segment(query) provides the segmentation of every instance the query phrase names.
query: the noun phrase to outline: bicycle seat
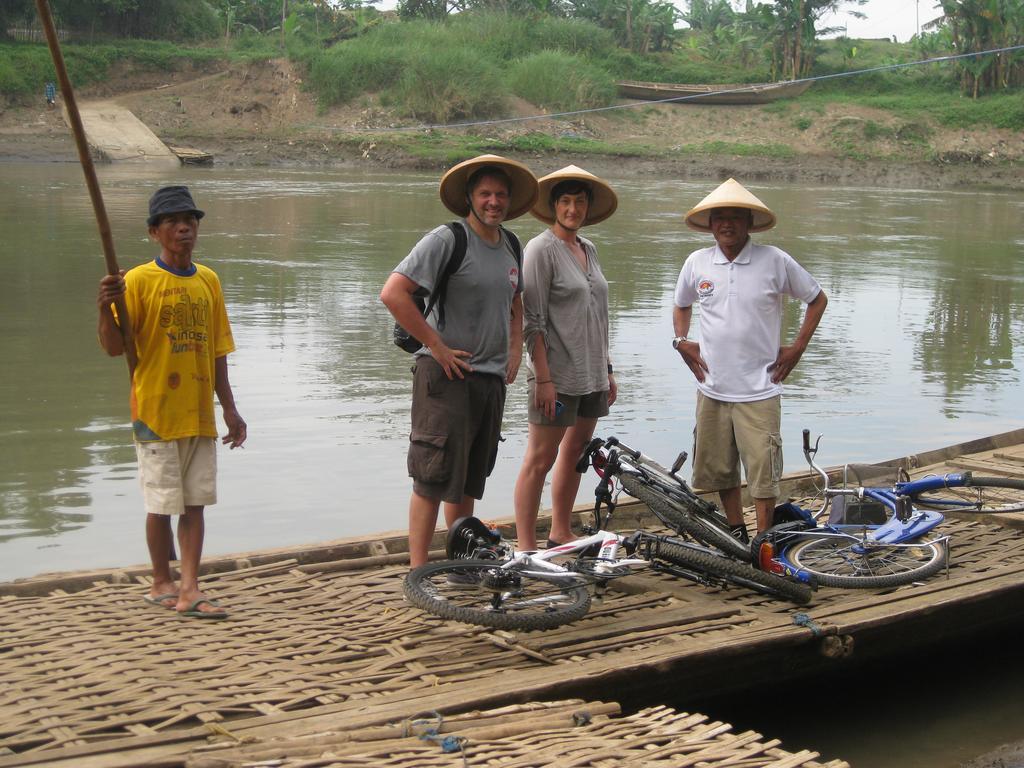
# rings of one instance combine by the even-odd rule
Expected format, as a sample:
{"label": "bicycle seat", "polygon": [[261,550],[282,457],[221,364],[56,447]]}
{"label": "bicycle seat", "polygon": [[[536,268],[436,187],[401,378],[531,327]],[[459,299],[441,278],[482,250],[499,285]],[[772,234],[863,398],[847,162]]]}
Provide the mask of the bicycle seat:
{"label": "bicycle seat", "polygon": [[480,520],[474,517],[464,517],[458,519],[449,529],[446,541],[446,553],[448,559],[465,559],[482,557],[480,550],[492,550],[500,544],[502,539],[500,532],[489,528]]}

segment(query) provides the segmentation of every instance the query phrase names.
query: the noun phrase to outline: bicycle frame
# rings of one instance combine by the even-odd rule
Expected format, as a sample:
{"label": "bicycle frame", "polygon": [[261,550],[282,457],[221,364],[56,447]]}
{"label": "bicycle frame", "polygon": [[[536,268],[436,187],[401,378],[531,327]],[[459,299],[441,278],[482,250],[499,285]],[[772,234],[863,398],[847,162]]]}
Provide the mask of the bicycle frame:
{"label": "bicycle frame", "polygon": [[[810,468],[822,478],[823,505],[814,513],[793,505],[813,527],[783,529],[774,535],[770,528],[766,540],[758,554],[760,568],[808,581],[814,577],[795,567],[786,558],[786,544],[799,538],[814,537],[841,539],[852,542],[851,553],[866,554],[874,547],[914,547],[917,540],[943,522],[944,516],[939,512],[916,509],[910,502],[910,494],[946,487],[949,482],[962,482],[962,475],[932,476],[912,481],[897,481],[891,488],[859,486],[855,488],[832,488],[828,472],[814,462],[821,436],[811,446],[809,430],[803,429],[803,452]],[[831,505],[834,498],[841,496],[851,497],[859,501],[867,500],[879,503],[888,511],[888,519],[880,525],[857,524],[849,525],[826,523],[822,525],[817,522]],[[933,540],[947,542],[949,536]]]}
{"label": "bicycle frame", "polygon": [[604,530],[600,530],[585,537],[541,551],[513,551],[509,560],[499,565],[503,569],[515,568],[526,575],[540,575],[557,578],[576,579],[580,577],[580,572],[570,570],[559,564],[551,562],[554,558],[583,552],[595,545],[599,547],[594,567],[594,575],[600,578],[603,574],[612,579],[617,575],[614,571],[623,567],[646,567],[650,564],[646,560],[635,558],[618,558],[619,550],[627,539],[622,535]]}
{"label": "bicycle frame", "polygon": [[[653,459],[621,442],[615,436],[607,438],[593,438],[576,465],[576,472],[584,473],[591,463],[603,480],[595,491],[596,498],[595,516],[599,515],[599,507],[603,502],[609,506],[609,517],[615,506],[612,492],[613,476],[625,473],[641,476],[648,482],[658,485],[661,490],[670,496],[684,496],[689,504],[714,506],[697,495],[677,474],[687,457],[686,451],[681,452],[670,469],[666,470]],[[594,458],[603,448],[608,450],[601,462]]]}
{"label": "bicycle frame", "polygon": [[914,481],[897,482],[890,488],[877,487],[831,488],[829,474],[814,461],[821,437],[811,447],[809,430],[803,429],[803,452],[811,469],[823,479],[823,502],[821,508],[810,516],[816,522],[829,507],[836,496],[847,496],[862,500],[868,499],[880,503],[890,511],[891,515],[887,522],[872,530],[870,540],[888,544],[893,544],[919,537],[945,520],[941,513],[916,509],[910,503],[910,494],[945,487],[952,479],[963,480],[961,475],[952,475],[944,477],[932,476]]}

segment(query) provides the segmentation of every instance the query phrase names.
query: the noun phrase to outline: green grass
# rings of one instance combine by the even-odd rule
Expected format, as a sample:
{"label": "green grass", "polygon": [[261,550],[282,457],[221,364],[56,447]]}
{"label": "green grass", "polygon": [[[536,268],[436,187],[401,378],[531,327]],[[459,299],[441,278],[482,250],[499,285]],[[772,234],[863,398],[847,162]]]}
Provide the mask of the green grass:
{"label": "green grass", "polygon": [[444,49],[420,48],[410,51],[399,78],[388,90],[383,103],[396,107],[399,112],[428,122],[438,123],[498,116],[504,112],[506,99],[499,69],[482,61],[466,48]]}
{"label": "green grass", "polygon": [[909,85],[895,92],[864,93],[859,89],[849,92],[813,88],[800,97],[801,106],[822,108],[829,103],[847,103],[884,110],[912,122],[933,121],[946,127],[967,129],[982,127],[993,127],[1019,131],[1024,130],[1024,97],[1020,90],[985,95],[975,99],[962,96],[957,92],[931,85]]}
{"label": "green grass", "polygon": [[614,77],[600,62],[600,55],[614,46],[610,33],[585,22],[551,18],[531,19],[503,14],[460,14],[445,23],[414,21],[378,25],[360,37],[339,43],[326,50],[309,54],[309,85],[324,107],[345,103],[362,94],[378,92],[384,105],[392,106],[399,114],[432,123],[489,117],[503,113],[510,97],[516,94],[552,111],[568,111],[608,103],[615,98]]}
{"label": "green grass", "polygon": [[576,54],[569,54],[559,51],[544,51],[527,56],[511,65],[505,80],[512,92],[546,111],[564,111],[603,106],[613,102],[616,97],[616,83],[608,72]]}
{"label": "green grass", "polygon": [[[200,65],[215,62],[262,60],[269,58],[266,38],[261,38],[258,44],[240,39],[229,48],[219,44],[187,47],[166,41],[128,40],[92,45],[62,44],[61,49],[72,84],[77,87],[90,85],[108,78],[111,66],[120,61],[131,62],[132,66],[147,71],[172,70],[181,62],[188,61]],[[42,84],[57,78],[47,45],[38,43],[0,42],[0,94],[7,96],[22,96],[41,92]],[[277,49],[273,55],[281,55]]]}

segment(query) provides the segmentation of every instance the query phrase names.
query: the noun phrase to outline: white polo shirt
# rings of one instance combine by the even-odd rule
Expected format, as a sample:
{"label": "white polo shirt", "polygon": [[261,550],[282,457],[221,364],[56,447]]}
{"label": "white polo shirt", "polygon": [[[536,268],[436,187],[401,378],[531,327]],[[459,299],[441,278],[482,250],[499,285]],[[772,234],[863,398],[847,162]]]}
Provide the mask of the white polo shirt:
{"label": "white polo shirt", "polygon": [[772,382],[769,367],[776,359],[780,345],[783,297],[790,296],[810,304],[821,290],[815,279],[788,254],[773,246],[755,245],[749,238],[746,246],[731,263],[717,245],[691,253],[683,265],[675,290],[675,305],[683,309],[700,302],[700,352],[709,369],[704,382],[697,382],[698,389],[713,399],[731,402],[746,402],[766,399],[782,392],[782,386]]}

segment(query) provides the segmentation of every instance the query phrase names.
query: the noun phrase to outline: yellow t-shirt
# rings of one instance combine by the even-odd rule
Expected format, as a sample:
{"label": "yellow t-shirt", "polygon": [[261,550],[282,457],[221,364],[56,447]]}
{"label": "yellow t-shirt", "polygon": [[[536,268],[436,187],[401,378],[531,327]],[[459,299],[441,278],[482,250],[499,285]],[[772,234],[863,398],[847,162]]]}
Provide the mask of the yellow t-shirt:
{"label": "yellow t-shirt", "polygon": [[225,308],[219,279],[210,268],[195,264],[189,275],[178,274],[157,259],[126,272],[126,307],[132,324],[139,361],[133,375],[131,391],[131,416],[135,438],[139,443],[199,436],[217,437],[213,398],[215,383],[215,359],[234,351],[235,347]]}

